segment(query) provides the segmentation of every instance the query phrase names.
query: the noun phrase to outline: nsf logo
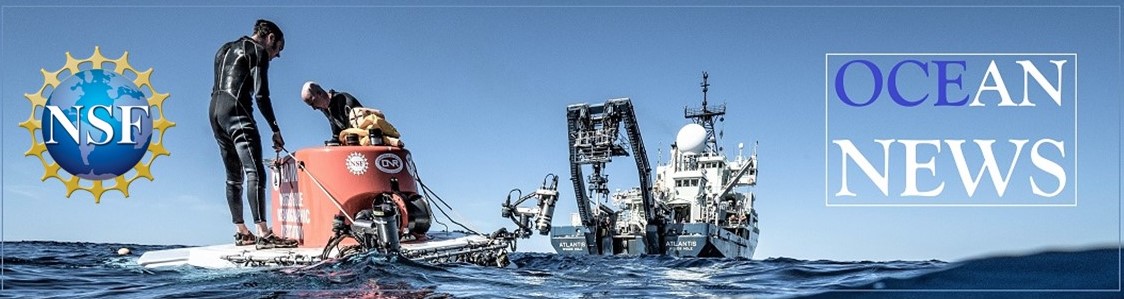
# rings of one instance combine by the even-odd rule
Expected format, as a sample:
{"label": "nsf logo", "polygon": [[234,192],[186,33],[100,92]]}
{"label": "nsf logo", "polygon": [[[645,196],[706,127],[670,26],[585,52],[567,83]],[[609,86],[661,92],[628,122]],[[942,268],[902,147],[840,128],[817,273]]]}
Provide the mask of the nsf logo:
{"label": "nsf logo", "polygon": [[57,71],[40,70],[45,81],[36,93],[24,94],[32,105],[31,116],[19,125],[28,130],[32,139],[32,146],[24,155],[38,157],[46,169],[42,181],[54,178],[64,183],[69,198],[77,189],[92,193],[96,203],[107,190],[116,190],[129,197],[128,186],[138,178],[153,180],[150,168],[156,157],[170,155],[163,145],[164,132],[175,125],[164,117],[163,104],[170,94],[157,92],[149,81],[153,70],[138,71],[129,64],[127,51],[116,59],[107,59],[96,46],[92,55],[85,59],[75,59],[67,52],[65,66]]}

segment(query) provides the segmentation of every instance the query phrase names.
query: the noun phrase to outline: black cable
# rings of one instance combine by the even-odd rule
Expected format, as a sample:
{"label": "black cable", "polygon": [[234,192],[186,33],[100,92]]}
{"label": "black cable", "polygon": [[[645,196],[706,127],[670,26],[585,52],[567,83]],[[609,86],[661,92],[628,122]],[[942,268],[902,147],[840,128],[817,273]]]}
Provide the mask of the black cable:
{"label": "black cable", "polygon": [[411,157],[408,161],[410,165],[414,172],[413,175],[418,184],[422,188],[423,192],[426,196],[428,200],[430,193],[434,197],[441,203],[445,205],[448,209],[452,210],[453,208],[449,205],[442,199],[433,191],[426,185],[424,183],[420,177],[419,171]]}
{"label": "black cable", "polygon": [[419,185],[423,188],[423,189],[426,193],[430,194],[438,200],[441,204],[445,205],[445,207],[451,210],[454,209],[448,204],[426,185],[419,179],[418,180]]}
{"label": "black cable", "polygon": [[[326,245],[321,255],[321,259],[327,259],[330,254],[330,250],[333,248],[338,248],[338,244],[342,241],[345,236],[346,235],[341,234],[333,236]],[[339,257],[343,257],[342,252]]]}
{"label": "black cable", "polygon": [[[414,171],[415,180],[417,181],[418,185],[422,187],[423,195],[432,203],[431,196],[447,207],[452,211],[452,207],[450,206],[434,192],[425,185],[421,179],[418,169],[412,158],[408,160],[411,167]],[[437,208],[450,222],[459,226],[467,231],[477,235],[484,235],[469,228],[465,225],[455,220],[439,205],[434,204],[433,206]]]}
{"label": "black cable", "polygon": [[448,225],[442,222],[436,218],[432,218],[434,222],[443,226],[444,228],[443,232],[444,231],[448,232],[449,230]]}
{"label": "black cable", "polygon": [[[440,205],[432,205],[435,207],[441,212],[443,216],[451,222],[459,226],[467,231],[477,235],[481,235],[480,233],[473,230],[469,228],[465,225],[458,222],[452,217],[443,209],[442,209]],[[441,200],[437,195],[427,188],[425,188],[423,184],[419,181],[419,184],[423,186],[423,192],[428,201],[431,197],[436,197]],[[444,203],[443,201],[440,202]]]}
{"label": "black cable", "polygon": [[447,214],[440,206],[436,205],[434,205],[449,221],[459,226],[467,231],[477,235],[484,235],[478,232],[477,232],[458,222]]}

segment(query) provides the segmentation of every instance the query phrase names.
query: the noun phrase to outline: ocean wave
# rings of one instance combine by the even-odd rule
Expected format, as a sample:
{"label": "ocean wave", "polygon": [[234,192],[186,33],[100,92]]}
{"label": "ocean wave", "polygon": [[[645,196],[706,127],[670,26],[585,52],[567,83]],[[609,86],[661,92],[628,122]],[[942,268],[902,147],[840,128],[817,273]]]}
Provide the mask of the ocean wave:
{"label": "ocean wave", "polygon": [[[138,267],[135,256],[117,256],[116,248],[129,247],[138,255],[146,251],[183,247],[123,244],[46,242],[5,242],[2,297],[59,298],[151,297],[162,298],[300,297],[347,298],[430,298],[453,297],[479,298],[664,297],[809,297],[813,298],[920,297],[1051,297],[1120,298],[1120,293],[1088,291],[1094,289],[1117,289],[1119,285],[1119,256],[1117,248],[1069,252],[1048,252],[1026,256],[985,258],[953,263],[938,261],[840,261],[775,258],[760,260],[738,259],[702,259],[655,256],[628,257],[614,256],[572,256],[538,253],[513,253],[510,267],[499,268],[462,264],[431,265],[389,259],[375,255],[356,256],[300,268],[246,269],[203,269],[185,266],[153,270]],[[1044,289],[1062,289],[1066,292],[1045,292]],[[995,291],[999,289],[1014,289],[1019,291]]]}

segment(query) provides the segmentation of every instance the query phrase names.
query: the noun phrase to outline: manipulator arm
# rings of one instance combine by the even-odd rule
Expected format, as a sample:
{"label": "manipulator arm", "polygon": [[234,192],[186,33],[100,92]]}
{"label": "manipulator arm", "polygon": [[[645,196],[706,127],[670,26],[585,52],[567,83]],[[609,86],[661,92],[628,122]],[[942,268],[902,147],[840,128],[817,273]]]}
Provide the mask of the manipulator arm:
{"label": "manipulator arm", "polygon": [[[555,174],[548,174],[544,179],[540,188],[533,193],[525,195],[518,189],[511,190],[501,208],[501,213],[503,217],[511,219],[518,227],[513,234],[519,238],[529,238],[533,231],[537,230],[541,235],[548,235],[551,228],[551,223],[558,196],[557,186],[558,178]],[[538,202],[533,206],[519,206],[533,198]],[[514,193],[516,201],[511,201]]]}

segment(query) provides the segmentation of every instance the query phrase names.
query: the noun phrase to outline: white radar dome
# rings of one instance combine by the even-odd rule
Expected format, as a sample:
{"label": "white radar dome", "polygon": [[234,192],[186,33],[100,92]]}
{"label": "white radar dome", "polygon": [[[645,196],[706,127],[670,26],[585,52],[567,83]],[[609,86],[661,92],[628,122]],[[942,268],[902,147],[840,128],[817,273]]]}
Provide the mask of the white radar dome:
{"label": "white radar dome", "polygon": [[706,131],[703,126],[696,124],[688,124],[681,128],[678,133],[676,139],[676,143],[679,150],[684,152],[697,154],[702,152],[706,146]]}

